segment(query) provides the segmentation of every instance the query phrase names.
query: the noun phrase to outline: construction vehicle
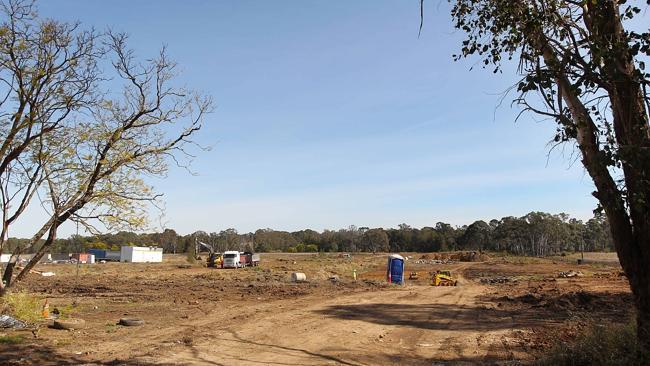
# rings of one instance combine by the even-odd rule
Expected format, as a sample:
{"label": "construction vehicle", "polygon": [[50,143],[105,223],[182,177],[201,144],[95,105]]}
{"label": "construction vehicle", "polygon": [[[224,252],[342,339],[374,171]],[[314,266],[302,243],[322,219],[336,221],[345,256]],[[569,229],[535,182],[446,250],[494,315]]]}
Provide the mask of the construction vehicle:
{"label": "construction vehicle", "polygon": [[222,268],[241,268],[251,266],[256,266],[260,263],[260,258],[259,254],[254,254],[250,252],[229,251],[225,251],[223,257]]}
{"label": "construction vehicle", "polygon": [[221,253],[213,252],[209,254],[207,261],[207,267],[215,268],[216,267],[217,268],[222,266],[223,259],[223,255]]}
{"label": "construction vehicle", "polygon": [[259,254],[255,254],[251,252],[240,252],[240,261],[242,265],[242,267],[253,266],[258,266],[260,261],[260,256]]}
{"label": "construction vehicle", "polygon": [[222,267],[223,261],[223,255],[220,253],[215,251],[214,246],[204,243],[200,241],[196,240],[196,248],[195,253],[198,255],[200,252],[200,248],[202,247],[208,250],[208,255],[206,263],[208,268],[209,267],[213,268],[218,267]]}
{"label": "construction vehicle", "polygon": [[431,286],[457,286],[457,280],[454,279],[449,271],[437,271],[433,274]]}

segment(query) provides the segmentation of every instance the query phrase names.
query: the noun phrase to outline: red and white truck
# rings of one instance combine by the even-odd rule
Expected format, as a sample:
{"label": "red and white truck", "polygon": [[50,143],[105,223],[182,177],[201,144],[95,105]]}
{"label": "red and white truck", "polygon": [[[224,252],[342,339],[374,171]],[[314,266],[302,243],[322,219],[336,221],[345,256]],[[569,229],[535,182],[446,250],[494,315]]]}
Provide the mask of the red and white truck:
{"label": "red and white truck", "polygon": [[223,255],[222,268],[241,268],[249,266],[257,266],[260,261],[260,255],[249,252],[229,251],[225,251]]}

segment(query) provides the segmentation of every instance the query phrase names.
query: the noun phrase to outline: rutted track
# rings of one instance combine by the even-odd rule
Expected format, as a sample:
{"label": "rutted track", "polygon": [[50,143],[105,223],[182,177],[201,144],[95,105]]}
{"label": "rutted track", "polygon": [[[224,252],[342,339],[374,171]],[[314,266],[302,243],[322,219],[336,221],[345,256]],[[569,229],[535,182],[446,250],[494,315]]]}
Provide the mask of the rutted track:
{"label": "rutted track", "polygon": [[331,298],[321,297],[308,297],[293,301],[280,300],[213,314],[207,318],[193,323],[189,328],[194,328],[192,345],[165,350],[157,349],[155,358],[143,357],[143,361],[162,363],[244,365],[275,364],[286,365],[320,365],[324,364],[365,365],[392,364],[431,365],[432,361],[448,361],[474,363],[484,361],[496,341],[513,328],[495,327],[495,319],[483,318],[480,313],[483,309],[478,298],[484,291],[484,287],[472,282],[462,280],[459,287],[443,287],[415,286],[385,291],[358,293]]}

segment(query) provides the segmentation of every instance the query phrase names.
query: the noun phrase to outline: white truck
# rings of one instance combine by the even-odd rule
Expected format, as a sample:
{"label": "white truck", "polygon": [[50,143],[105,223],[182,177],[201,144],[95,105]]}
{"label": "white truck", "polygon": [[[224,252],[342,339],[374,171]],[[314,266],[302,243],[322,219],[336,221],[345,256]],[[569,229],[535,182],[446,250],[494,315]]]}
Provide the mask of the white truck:
{"label": "white truck", "polygon": [[223,255],[222,268],[241,268],[249,266],[256,266],[260,263],[260,258],[259,254],[254,254],[249,252],[229,251],[225,251]]}
{"label": "white truck", "polygon": [[241,267],[240,256],[240,255],[239,251],[225,251],[223,255],[222,268],[237,268]]}

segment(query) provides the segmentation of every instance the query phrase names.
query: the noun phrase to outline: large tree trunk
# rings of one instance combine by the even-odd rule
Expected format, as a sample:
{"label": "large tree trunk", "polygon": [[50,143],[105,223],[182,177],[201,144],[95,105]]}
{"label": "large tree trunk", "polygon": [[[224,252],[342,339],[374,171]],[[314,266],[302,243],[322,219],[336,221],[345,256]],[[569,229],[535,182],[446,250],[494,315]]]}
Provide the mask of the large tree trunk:
{"label": "large tree trunk", "polygon": [[[634,235],[636,238],[631,235],[625,235],[621,232],[623,228],[611,224],[611,228],[617,253],[621,264],[628,278],[631,290],[632,291],[636,309],[637,338],[643,354],[650,352],[650,278],[647,266],[647,262],[643,260],[639,260],[640,251],[634,253],[627,248],[640,248],[647,245],[647,241],[639,241],[638,237],[646,237],[646,235]],[[621,237],[626,237],[626,239],[621,239]]]}
{"label": "large tree trunk", "polygon": [[650,351],[650,281],[646,278],[643,285],[638,286],[635,292],[635,298],[637,309],[637,332],[638,340],[643,350],[647,352]]}
{"label": "large tree trunk", "polygon": [[637,313],[638,341],[643,350],[650,351],[650,267],[650,208],[648,204],[650,197],[650,132],[641,86],[634,76],[635,66],[630,53],[618,10],[618,4],[613,1],[585,2],[585,23],[588,29],[595,54],[602,58],[601,79],[605,84],[612,110],[613,124],[625,181],[626,195],[621,191],[610,173],[610,164],[601,149],[599,138],[600,131],[564,71],[558,57],[541,30],[534,41],[548,67],[555,71],[559,94],[569,110],[577,133],[576,140],[582,155],[582,163],[594,182],[597,191],[593,193],[605,210],[620,263],[628,278],[634,296]]}
{"label": "large tree trunk", "polygon": [[[611,228],[620,262],[628,277],[637,309],[638,340],[644,352],[650,352],[650,267],[650,207],[648,203],[650,196],[650,130],[644,100],[644,94],[638,78],[635,74],[636,68],[619,13],[617,1],[602,1],[588,4],[589,28],[592,38],[599,47],[613,51],[602,57],[601,71],[608,85],[607,90],[611,105],[614,130],[619,149],[627,192],[626,199],[629,214],[626,218],[627,225],[615,224]],[[622,219],[619,214],[618,220]]]}

